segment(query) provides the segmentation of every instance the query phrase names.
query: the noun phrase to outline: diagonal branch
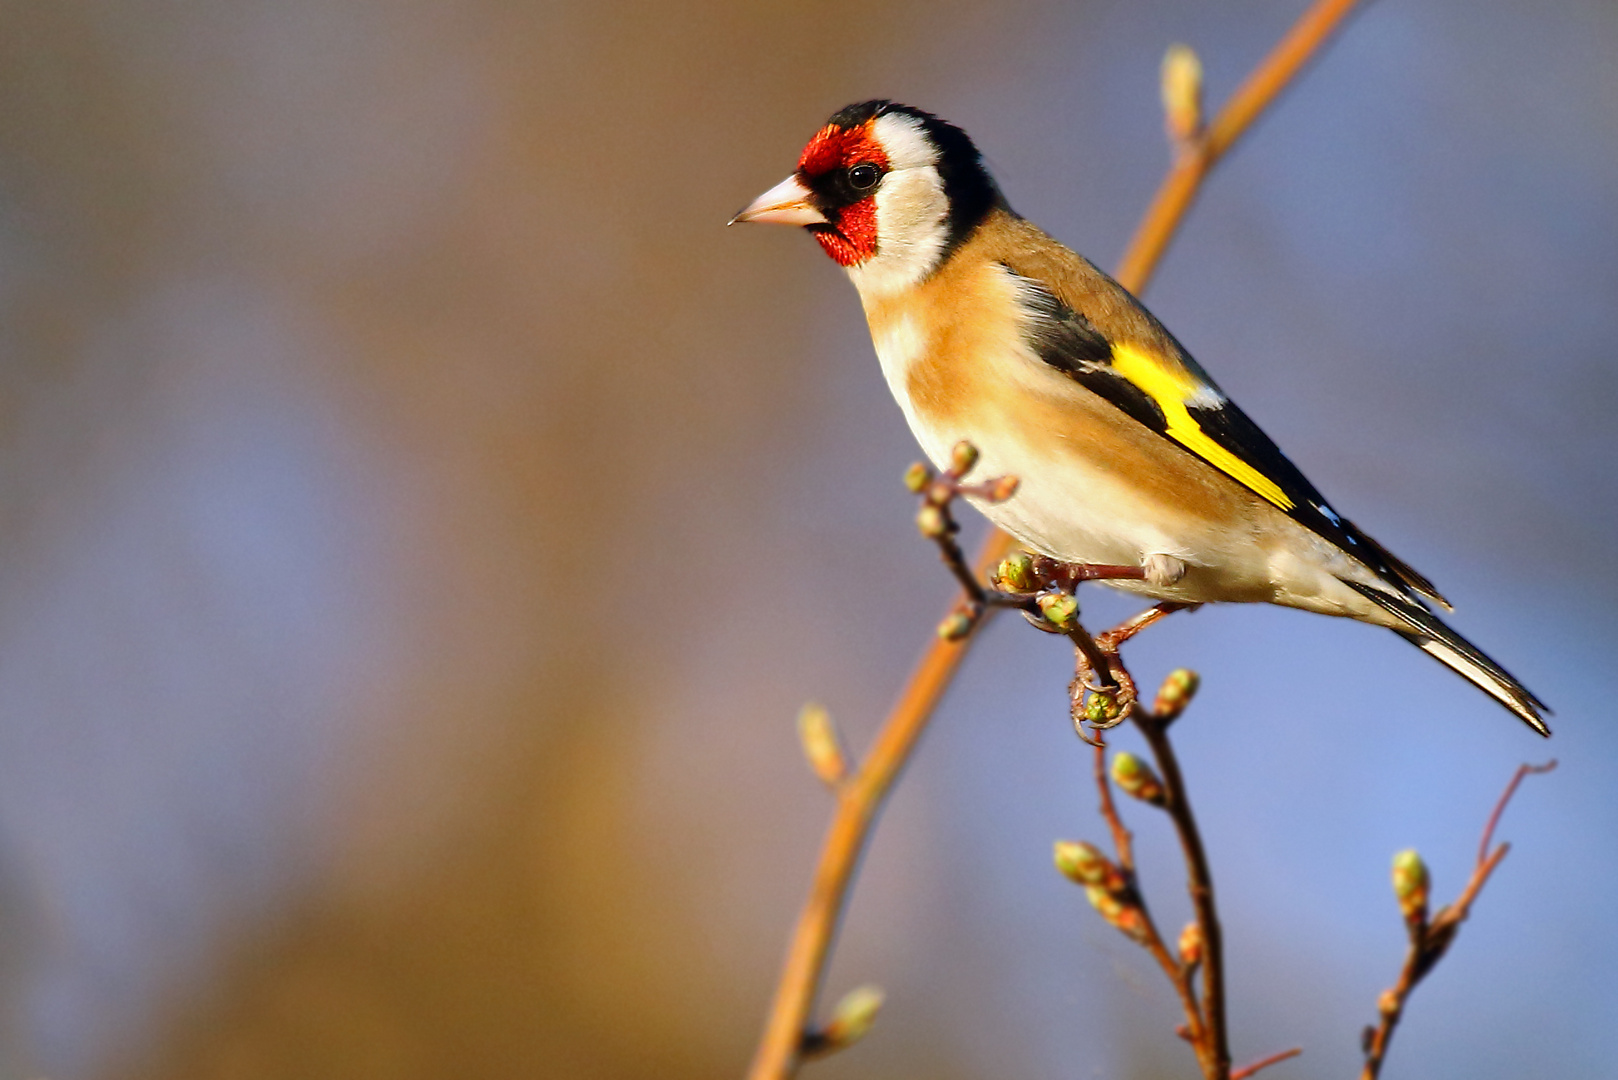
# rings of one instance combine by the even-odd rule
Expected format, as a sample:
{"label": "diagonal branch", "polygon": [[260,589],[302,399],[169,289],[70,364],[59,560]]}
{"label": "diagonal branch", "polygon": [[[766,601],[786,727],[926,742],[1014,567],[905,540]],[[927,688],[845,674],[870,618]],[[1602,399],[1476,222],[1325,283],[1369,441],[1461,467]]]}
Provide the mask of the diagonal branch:
{"label": "diagonal branch", "polygon": [[1426,873],[1423,867],[1416,897],[1401,895],[1411,940],[1397,983],[1379,997],[1379,1024],[1365,1029],[1363,1039],[1365,1058],[1360,1080],[1377,1080],[1391,1039],[1413,990],[1447,952],[1478,895],[1510,848],[1505,842],[1491,849],[1492,838],[1502,813],[1526,775],[1548,772],[1557,766],[1554,759],[1541,766],[1521,765],[1495,804],[1483,832],[1477,859],[1468,881],[1457,900],[1438,911],[1429,923],[1426,918]]}
{"label": "diagonal branch", "polygon": [[1302,1052],[1301,1048],[1296,1047],[1272,1055],[1230,1072],[1230,1080],[1246,1080],[1260,1071],[1275,1064],[1299,1056]]}
{"label": "diagonal branch", "polygon": [[[749,1074],[751,1080],[773,1080],[793,1075],[799,1063],[801,1046],[808,1032],[808,1019],[852,878],[876,815],[915,746],[937,704],[966,653],[970,638],[955,642],[934,641],[913,671],[907,690],[880,731],[862,767],[838,789],[836,813],[825,837],[810,893],[796,925],[765,1032]],[[987,572],[980,561],[979,574]]]}
{"label": "diagonal branch", "polygon": [[1306,12],[1264,60],[1238,88],[1206,131],[1186,141],[1178,158],[1158,190],[1114,275],[1128,290],[1138,293],[1149,279],[1201,187],[1204,178],[1314,56],[1357,5],[1357,0],[1320,0]]}
{"label": "diagonal branch", "polygon": [[[750,1080],[781,1080],[794,1074],[848,887],[878,811],[970,646],[972,636],[958,641],[934,640],[913,672],[860,770],[839,790],[837,810],[824,841],[811,892],[798,919],[764,1033],[749,1073]],[[1282,92],[1355,6],[1355,0],[1317,0],[1221,110],[1206,134],[1187,143],[1160,188],[1115,276],[1125,288],[1137,293],[1142,291],[1208,172]],[[975,564],[980,575],[1008,555],[1013,543],[1005,533],[993,530]]]}

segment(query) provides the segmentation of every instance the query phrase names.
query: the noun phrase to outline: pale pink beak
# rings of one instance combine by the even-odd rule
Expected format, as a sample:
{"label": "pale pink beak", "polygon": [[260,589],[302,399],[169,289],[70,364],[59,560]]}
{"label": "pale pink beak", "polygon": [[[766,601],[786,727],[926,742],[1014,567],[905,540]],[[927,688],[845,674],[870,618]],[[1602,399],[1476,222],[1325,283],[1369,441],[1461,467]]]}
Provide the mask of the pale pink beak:
{"label": "pale pink beak", "polygon": [[794,175],[767,191],[738,213],[727,224],[733,225],[739,222],[759,222],[801,226],[829,224],[827,218],[810,204],[811,193]]}

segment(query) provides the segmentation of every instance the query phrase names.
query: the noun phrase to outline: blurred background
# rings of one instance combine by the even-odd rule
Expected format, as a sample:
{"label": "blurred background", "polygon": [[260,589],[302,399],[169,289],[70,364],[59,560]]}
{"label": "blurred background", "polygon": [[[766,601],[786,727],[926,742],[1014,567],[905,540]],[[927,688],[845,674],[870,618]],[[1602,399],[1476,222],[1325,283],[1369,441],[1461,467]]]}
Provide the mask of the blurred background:
{"label": "blurred background", "polygon": [[[728,215],[789,172],[803,142],[836,107],[879,94],[938,111],[975,135],[1016,207],[1104,265],[1114,264],[1166,163],[1156,68],[1172,40],[1199,50],[1217,103],[1299,15],[1304,0],[642,4],[487,0],[21,0],[0,11],[0,1078],[738,1077],[749,1056],[831,804],[800,760],[792,720],[804,700],[824,701],[863,748],[952,593],[898,479],[917,452],[880,378],[851,286],[796,230],[724,230]],[[1279,1078],[1352,1075],[1362,1028],[1402,958],[1403,934],[1386,879],[1394,850],[1420,848],[1446,901],[1464,882],[1488,808],[1518,762],[1559,756],[1561,770],[1527,784],[1502,826],[1516,847],[1398,1032],[1387,1076],[1609,1074],[1617,989],[1618,729],[1612,716],[1618,596],[1618,9],[1607,0],[1386,0],[1369,6],[1213,178],[1148,296],[1158,314],[1335,502],[1457,601],[1456,622],[1553,705],[1551,744],[1392,635],[1289,611],[1227,608],[1174,619],[1131,647],[1144,683],[1183,663],[1204,672],[1205,692],[1177,731],[1225,904],[1237,1059],[1304,1045]],[[1191,1075],[1161,977],[1049,867],[1053,838],[1100,836],[1087,755],[1067,725],[1063,645],[1005,619],[974,653],[885,817],[850,912],[828,992],[878,982],[890,1000],[872,1037],[813,1076],[1134,1077]],[[1187,917],[1171,835],[1145,811],[1127,807],[1161,924]],[[1133,609],[1100,589],[1084,600],[1097,625]]]}

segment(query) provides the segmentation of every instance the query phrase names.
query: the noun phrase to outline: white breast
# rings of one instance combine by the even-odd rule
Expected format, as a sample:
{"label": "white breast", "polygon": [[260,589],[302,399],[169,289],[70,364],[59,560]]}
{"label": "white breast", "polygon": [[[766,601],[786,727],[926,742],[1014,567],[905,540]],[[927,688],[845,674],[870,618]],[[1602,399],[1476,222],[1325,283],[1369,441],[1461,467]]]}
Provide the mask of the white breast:
{"label": "white breast", "polygon": [[912,366],[923,358],[931,345],[928,336],[915,317],[906,312],[883,321],[880,328],[873,326],[873,344],[886,382],[904,414],[911,430],[929,459],[939,468],[947,467],[950,451],[960,437],[951,438],[947,432],[936,430],[919,416],[909,393],[908,376]]}
{"label": "white breast", "polygon": [[[978,505],[988,518],[1036,549],[1068,561],[1135,565],[1152,552],[1186,557],[1187,546],[1146,523],[1151,515],[1140,504],[1136,492],[1111,469],[1090,461],[1082,454],[1053,454],[1053,444],[1070,436],[1062,431],[1024,431],[1015,416],[988,406],[952,423],[940,424],[920,414],[909,394],[909,372],[933,347],[928,335],[913,314],[886,317],[873,331],[873,341],[885,379],[924,452],[937,468],[947,468],[952,448],[963,439],[974,443],[981,455],[973,479],[1015,474],[1022,481],[1018,494],[1006,504]],[[989,354],[974,357],[982,377],[1011,391],[997,398],[1015,401],[1019,393],[1046,396],[1072,393],[1065,376],[1043,363],[1015,336]]]}

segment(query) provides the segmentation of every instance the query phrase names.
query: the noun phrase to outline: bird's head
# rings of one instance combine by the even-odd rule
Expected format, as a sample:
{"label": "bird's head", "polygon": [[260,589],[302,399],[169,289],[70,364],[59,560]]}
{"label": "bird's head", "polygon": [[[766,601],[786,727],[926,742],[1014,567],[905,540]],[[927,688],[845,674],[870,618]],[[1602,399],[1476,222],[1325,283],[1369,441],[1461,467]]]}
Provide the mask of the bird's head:
{"label": "bird's head", "polygon": [[812,233],[830,257],[846,268],[862,293],[884,293],[910,286],[930,275],[993,207],[1004,203],[970,138],[958,128],[926,112],[889,101],[875,100],[848,106],[832,116],[805,146],[794,173],[737,214],[732,222],[769,222],[802,226]]}

